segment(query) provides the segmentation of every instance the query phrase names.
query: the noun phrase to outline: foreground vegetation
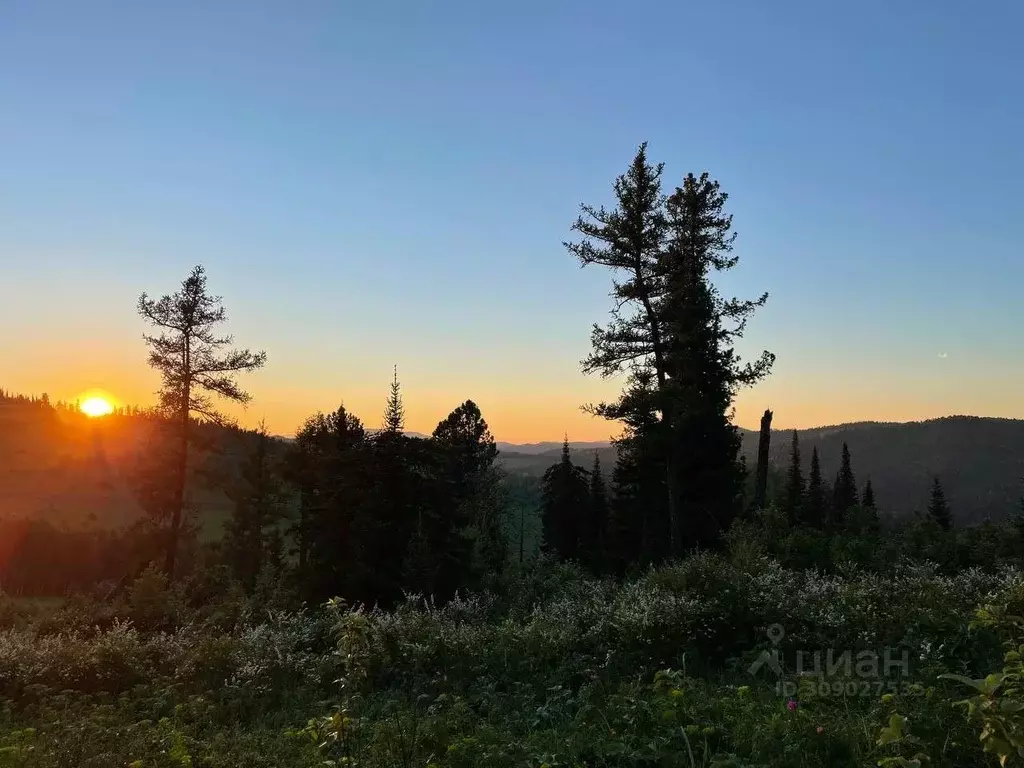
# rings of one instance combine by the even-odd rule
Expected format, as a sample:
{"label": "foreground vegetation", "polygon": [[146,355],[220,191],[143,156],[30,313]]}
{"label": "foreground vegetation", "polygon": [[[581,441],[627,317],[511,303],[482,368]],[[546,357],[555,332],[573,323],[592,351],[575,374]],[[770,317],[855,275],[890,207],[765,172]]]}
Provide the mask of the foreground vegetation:
{"label": "foreground vegetation", "polygon": [[[0,722],[0,761],[11,766],[641,766],[814,766],[911,765],[919,753],[935,766],[995,764],[979,738],[988,712],[990,748],[1012,753],[1020,743],[1022,697],[1010,679],[970,715],[954,705],[972,690],[945,674],[982,678],[1003,668],[1002,642],[1024,642],[1010,619],[1024,604],[1024,572],[1012,566],[942,575],[932,565],[900,561],[881,573],[851,567],[838,574],[785,568],[737,529],[727,554],[694,556],[617,582],[586,575],[572,565],[546,562],[506,572],[499,589],[457,597],[442,607],[411,594],[390,612],[333,602],[323,607],[296,606],[267,578],[250,598],[218,567],[203,568],[169,589],[161,572],[151,569],[122,596],[108,602],[80,596],[58,606],[6,599],[0,604],[0,685],[5,703]],[[751,673],[752,663],[777,650],[781,677],[767,663]],[[904,663],[862,665],[870,652]],[[820,676],[806,660],[821,650]],[[847,650],[858,663],[846,670],[840,659]],[[1010,718],[1003,731],[994,717],[1002,713]]]}

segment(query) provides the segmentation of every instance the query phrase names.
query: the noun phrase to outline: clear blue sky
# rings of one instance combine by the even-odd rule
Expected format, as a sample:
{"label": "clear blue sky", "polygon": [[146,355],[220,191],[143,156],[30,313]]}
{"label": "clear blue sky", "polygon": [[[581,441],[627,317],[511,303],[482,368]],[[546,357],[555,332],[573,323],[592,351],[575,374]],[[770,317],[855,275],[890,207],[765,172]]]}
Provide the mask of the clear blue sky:
{"label": "clear blue sky", "polygon": [[609,275],[580,269],[561,247],[580,202],[608,203],[611,183],[644,139],[671,181],[707,168],[730,194],[742,264],[723,284],[741,296],[771,291],[769,306],[751,322],[745,352],[767,347],[778,354],[776,374],[738,402],[738,421],[749,425],[769,405],[781,427],[862,419],[914,419],[959,412],[1024,417],[1019,385],[1024,375],[1024,193],[1023,4],[1016,2],[557,2],[58,2],[10,0],[0,9],[0,386],[67,397],[98,386],[127,401],[147,400],[156,383],[146,368],[134,303],[139,293],[172,291],[195,262],[207,266],[212,290],[224,296],[238,341],[268,350],[268,368],[246,381],[256,398],[247,416],[289,433],[308,412],[344,401],[372,425],[378,421],[394,363],[405,386],[411,428],[426,431],[462,398],[476,398],[502,440],[601,439],[613,429],[578,413],[577,404],[612,393],[615,383],[581,377],[577,363],[588,351],[589,326],[607,313]]}

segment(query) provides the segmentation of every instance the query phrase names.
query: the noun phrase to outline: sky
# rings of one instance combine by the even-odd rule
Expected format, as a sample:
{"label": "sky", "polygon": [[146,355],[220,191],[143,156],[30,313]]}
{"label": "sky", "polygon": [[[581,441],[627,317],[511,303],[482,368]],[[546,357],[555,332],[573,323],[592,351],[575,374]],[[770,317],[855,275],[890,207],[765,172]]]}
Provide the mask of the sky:
{"label": "sky", "polygon": [[613,397],[620,383],[580,373],[592,324],[607,319],[611,275],[597,267],[581,268],[562,246],[581,203],[609,204],[612,182],[644,140],[671,187],[687,173],[708,170],[729,194],[741,264],[717,282],[724,292],[744,297],[771,294],[738,349],[751,359],[767,347],[778,356],[772,377],[737,398],[736,422],[753,427],[769,406],[779,427],[800,428],[862,420],[903,421],[958,414],[1024,418],[1024,301],[1024,147],[1022,4],[1017,2],[660,2],[595,0],[295,2],[177,0],[163,3],[6,0],[0,12],[0,388],[69,400],[98,387],[124,403],[150,404],[159,379],[147,366],[137,296],[173,292],[195,263],[206,266],[211,292],[222,296],[237,343],[268,352],[266,368],[241,379],[254,398],[240,418],[290,435],[308,414],[344,403],[371,427],[379,425],[394,365],[403,386],[409,429],[426,432],[467,397],[478,403],[499,441],[603,440],[618,432],[614,425],[580,412],[580,404]]}

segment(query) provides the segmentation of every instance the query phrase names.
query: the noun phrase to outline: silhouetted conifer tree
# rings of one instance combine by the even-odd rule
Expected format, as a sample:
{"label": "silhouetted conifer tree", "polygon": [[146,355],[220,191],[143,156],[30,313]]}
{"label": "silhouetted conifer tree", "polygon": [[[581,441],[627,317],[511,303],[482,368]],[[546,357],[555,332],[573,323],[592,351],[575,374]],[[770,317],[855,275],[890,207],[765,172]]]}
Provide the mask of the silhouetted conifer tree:
{"label": "silhouetted conifer tree", "polygon": [[613,471],[608,530],[610,567],[621,573],[630,565],[636,563],[648,564],[662,561],[669,556],[667,500],[663,450],[652,430],[641,424],[629,427],[626,434],[615,442],[618,456]]}
{"label": "silhouetted conifer tree", "polygon": [[312,520],[322,502],[320,495],[321,491],[323,455],[328,428],[326,418],[321,412],[307,419],[299,429],[285,456],[283,471],[285,479],[298,494],[298,519],[291,531],[298,557],[300,580],[307,576],[307,558],[311,535]]}
{"label": "silhouetted conifer tree", "polygon": [[801,522],[806,502],[805,495],[805,486],[802,471],[798,432],[793,429],[791,448],[790,464],[787,477],[785,511],[791,525],[795,525]]}
{"label": "silhouetted conifer tree", "polygon": [[806,524],[819,530],[824,526],[826,519],[827,498],[821,471],[819,455],[815,445],[812,452],[809,477],[805,499],[805,510],[802,518]]}
{"label": "silhouetted conifer tree", "polygon": [[625,442],[616,441],[617,457],[612,473],[611,496],[607,529],[606,562],[608,569],[615,573],[622,574],[629,564],[640,560],[642,533],[642,514],[637,499],[639,484],[637,480],[638,473],[636,463]]}
{"label": "silhouetted conifer tree", "polygon": [[612,211],[582,205],[583,214],[572,227],[583,236],[582,242],[565,244],[583,265],[600,264],[624,275],[615,285],[616,306],[608,327],[595,326],[592,335],[593,352],[583,363],[584,370],[610,374],[628,370],[627,386],[619,400],[590,409],[603,417],[641,424],[658,449],[665,474],[670,552],[680,556],[688,546],[710,544],[729,524],[741,503],[742,477],[738,458],[739,436],[727,415],[736,388],[759,380],[768,372],[773,358],[767,353],[754,365],[741,365],[732,348],[750,314],[766,300],[766,295],[753,303],[722,299],[710,284],[709,272],[733,268],[731,218],[722,213],[726,197],[706,174],[698,179],[690,175],[667,200],[660,190],[661,166],[650,166],[642,144],[628,172],[615,181],[616,208]]}
{"label": "silhouetted conifer tree", "polygon": [[[306,594],[317,599],[338,595],[372,604],[377,599],[386,600],[393,596],[381,583],[377,567],[379,527],[385,523],[377,519],[373,494],[376,472],[375,455],[362,423],[357,417],[341,406],[328,415],[318,414],[307,421],[298,433],[290,460],[290,476],[298,479],[301,515],[298,534],[300,551],[300,582]],[[386,587],[395,588],[393,570],[400,566],[401,553],[398,560],[387,573],[393,577]]]}
{"label": "silhouetted conifer tree", "polygon": [[599,454],[595,452],[594,461],[590,474],[589,495],[589,523],[587,527],[587,547],[589,551],[583,555],[594,572],[600,573],[605,569],[608,525],[609,508],[605,481],[601,468]]}
{"label": "silhouetted conifer tree", "polygon": [[404,429],[404,422],[405,416],[401,393],[401,389],[397,376],[397,365],[394,369],[394,374],[384,416],[382,431],[397,434],[402,434]]}
{"label": "silhouetted conifer tree", "polygon": [[863,495],[862,504],[866,509],[877,510],[874,492],[870,478],[869,478],[866,483]]}
{"label": "silhouetted conifer tree", "polygon": [[216,336],[216,328],[227,320],[221,298],[207,293],[205,270],[197,265],[175,294],[153,299],[143,292],[138,301],[137,311],[146,321],[161,331],[159,336],[143,336],[150,348],[149,364],[162,375],[162,386],[159,393],[162,410],[178,428],[174,492],[175,499],[168,536],[165,569],[169,579],[173,580],[185,498],[190,432],[190,420],[193,414],[199,418],[220,423],[225,418],[214,409],[211,395],[244,404],[250,400],[250,395],[238,387],[236,373],[256,370],[264,365],[266,353],[229,349],[233,338]]}
{"label": "silhouetted conifer tree", "polygon": [[439,452],[444,486],[436,539],[427,543],[435,552],[441,553],[446,564],[440,573],[442,591],[452,592],[460,586],[477,585],[483,579],[501,570],[506,557],[506,540],[503,528],[507,500],[502,493],[499,476],[493,465],[498,453],[493,436],[477,405],[470,399],[451,412],[433,431],[432,442]]}
{"label": "silhouetted conifer tree", "polygon": [[933,480],[928,508],[928,517],[946,531],[951,530],[953,523],[951,510],[947,502],[943,488],[937,475]]}
{"label": "silhouetted conifer tree", "polygon": [[732,269],[739,261],[733,254],[732,217],[723,211],[728,197],[719,186],[706,172],[699,177],[689,174],[666,202],[668,237],[660,262],[665,288],[662,311],[666,333],[666,355],[669,378],[668,396],[660,404],[663,412],[672,413],[669,459],[678,478],[674,491],[680,497],[685,519],[675,518],[671,533],[674,555],[681,554],[680,546],[704,546],[715,542],[739,510],[743,480],[738,460],[740,437],[728,414],[737,389],[755,383],[767,375],[775,358],[767,351],[754,363],[743,364],[732,346],[742,333],[749,316],[767,301],[767,293],[752,302],[723,298],[711,282],[711,273]]}
{"label": "silhouetted conifer tree", "polygon": [[858,504],[858,495],[855,478],[852,468],[850,452],[846,443],[844,441],[842,451],[841,464],[833,487],[832,518],[832,526],[837,529],[842,527],[846,518],[846,514],[850,508]]}
{"label": "silhouetted conifer tree", "polygon": [[477,405],[471,400],[467,400],[437,425],[432,434],[432,438],[445,455],[445,463],[450,482],[463,486],[453,489],[453,494],[458,496],[472,491],[473,480],[492,466],[498,453],[494,439]]}
{"label": "silhouetted conifer tree", "polygon": [[544,546],[562,559],[571,560],[581,558],[580,543],[588,522],[588,485],[585,473],[582,469],[572,463],[567,437],[564,442],[560,461],[547,469],[543,477],[542,521]]}

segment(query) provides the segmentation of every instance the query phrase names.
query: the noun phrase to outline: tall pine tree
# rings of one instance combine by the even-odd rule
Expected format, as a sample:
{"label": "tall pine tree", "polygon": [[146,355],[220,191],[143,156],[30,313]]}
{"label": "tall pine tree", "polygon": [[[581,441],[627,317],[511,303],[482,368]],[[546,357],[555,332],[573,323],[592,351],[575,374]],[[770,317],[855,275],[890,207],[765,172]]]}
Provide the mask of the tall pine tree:
{"label": "tall pine tree", "polygon": [[237,373],[257,370],[265,364],[266,353],[230,349],[232,337],[216,335],[216,329],[227,320],[221,297],[208,294],[203,266],[195,266],[176,293],[155,299],[142,292],[137,304],[137,312],[148,323],[158,329],[160,335],[145,335],[144,339],[150,348],[149,364],[161,374],[162,384],[159,394],[163,414],[176,426],[176,453],[173,492],[174,496],[165,557],[165,570],[170,581],[175,578],[175,566],[185,505],[192,417],[222,424],[226,420],[214,407],[211,395],[242,404],[249,403],[250,395],[237,385]]}
{"label": "tall pine tree", "polygon": [[[646,142],[639,147],[627,172],[616,179],[614,186],[616,205],[612,210],[581,204],[582,214],[571,228],[582,236],[581,241],[564,243],[569,252],[578,258],[582,266],[597,265],[610,269],[614,275],[613,291],[614,305],[610,312],[611,319],[605,327],[594,324],[591,334],[592,353],[582,362],[583,372],[608,376],[627,372],[626,387],[619,400],[586,407],[592,412],[607,419],[626,421],[633,438],[659,442],[658,453],[666,456],[668,443],[665,429],[670,426],[672,413],[659,410],[658,400],[665,397],[668,381],[664,320],[659,311],[665,288],[661,262],[667,234],[661,179],[663,166],[648,163]],[[667,493],[669,517],[679,518],[678,494]],[[660,461],[666,482],[662,485],[675,487],[677,474],[669,470],[668,462]]]}
{"label": "tall pine tree", "polygon": [[626,387],[618,401],[598,405],[592,410],[604,417],[641,425],[651,446],[656,446],[665,475],[670,552],[679,556],[688,546],[711,544],[734,516],[740,502],[742,475],[738,458],[739,436],[727,415],[736,389],[766,376],[773,360],[767,352],[754,364],[742,365],[733,348],[750,314],[766,300],[766,295],[753,302],[722,299],[710,283],[710,272],[731,269],[738,261],[728,253],[732,248],[731,219],[722,212],[726,197],[708,176],[689,176],[670,198],[665,198],[660,187],[661,167],[648,164],[643,144],[627,173],[615,181],[616,208],[612,210],[583,206],[583,215],[574,226],[584,240],[566,245],[584,265],[601,264],[624,276],[614,287],[615,306],[609,326],[592,330],[593,353],[583,362],[584,370],[608,375],[628,370]]}
{"label": "tall pine tree", "polygon": [[787,476],[785,512],[791,525],[798,525],[802,520],[805,503],[805,486],[802,471],[798,432],[793,430],[791,447],[790,464]]}

